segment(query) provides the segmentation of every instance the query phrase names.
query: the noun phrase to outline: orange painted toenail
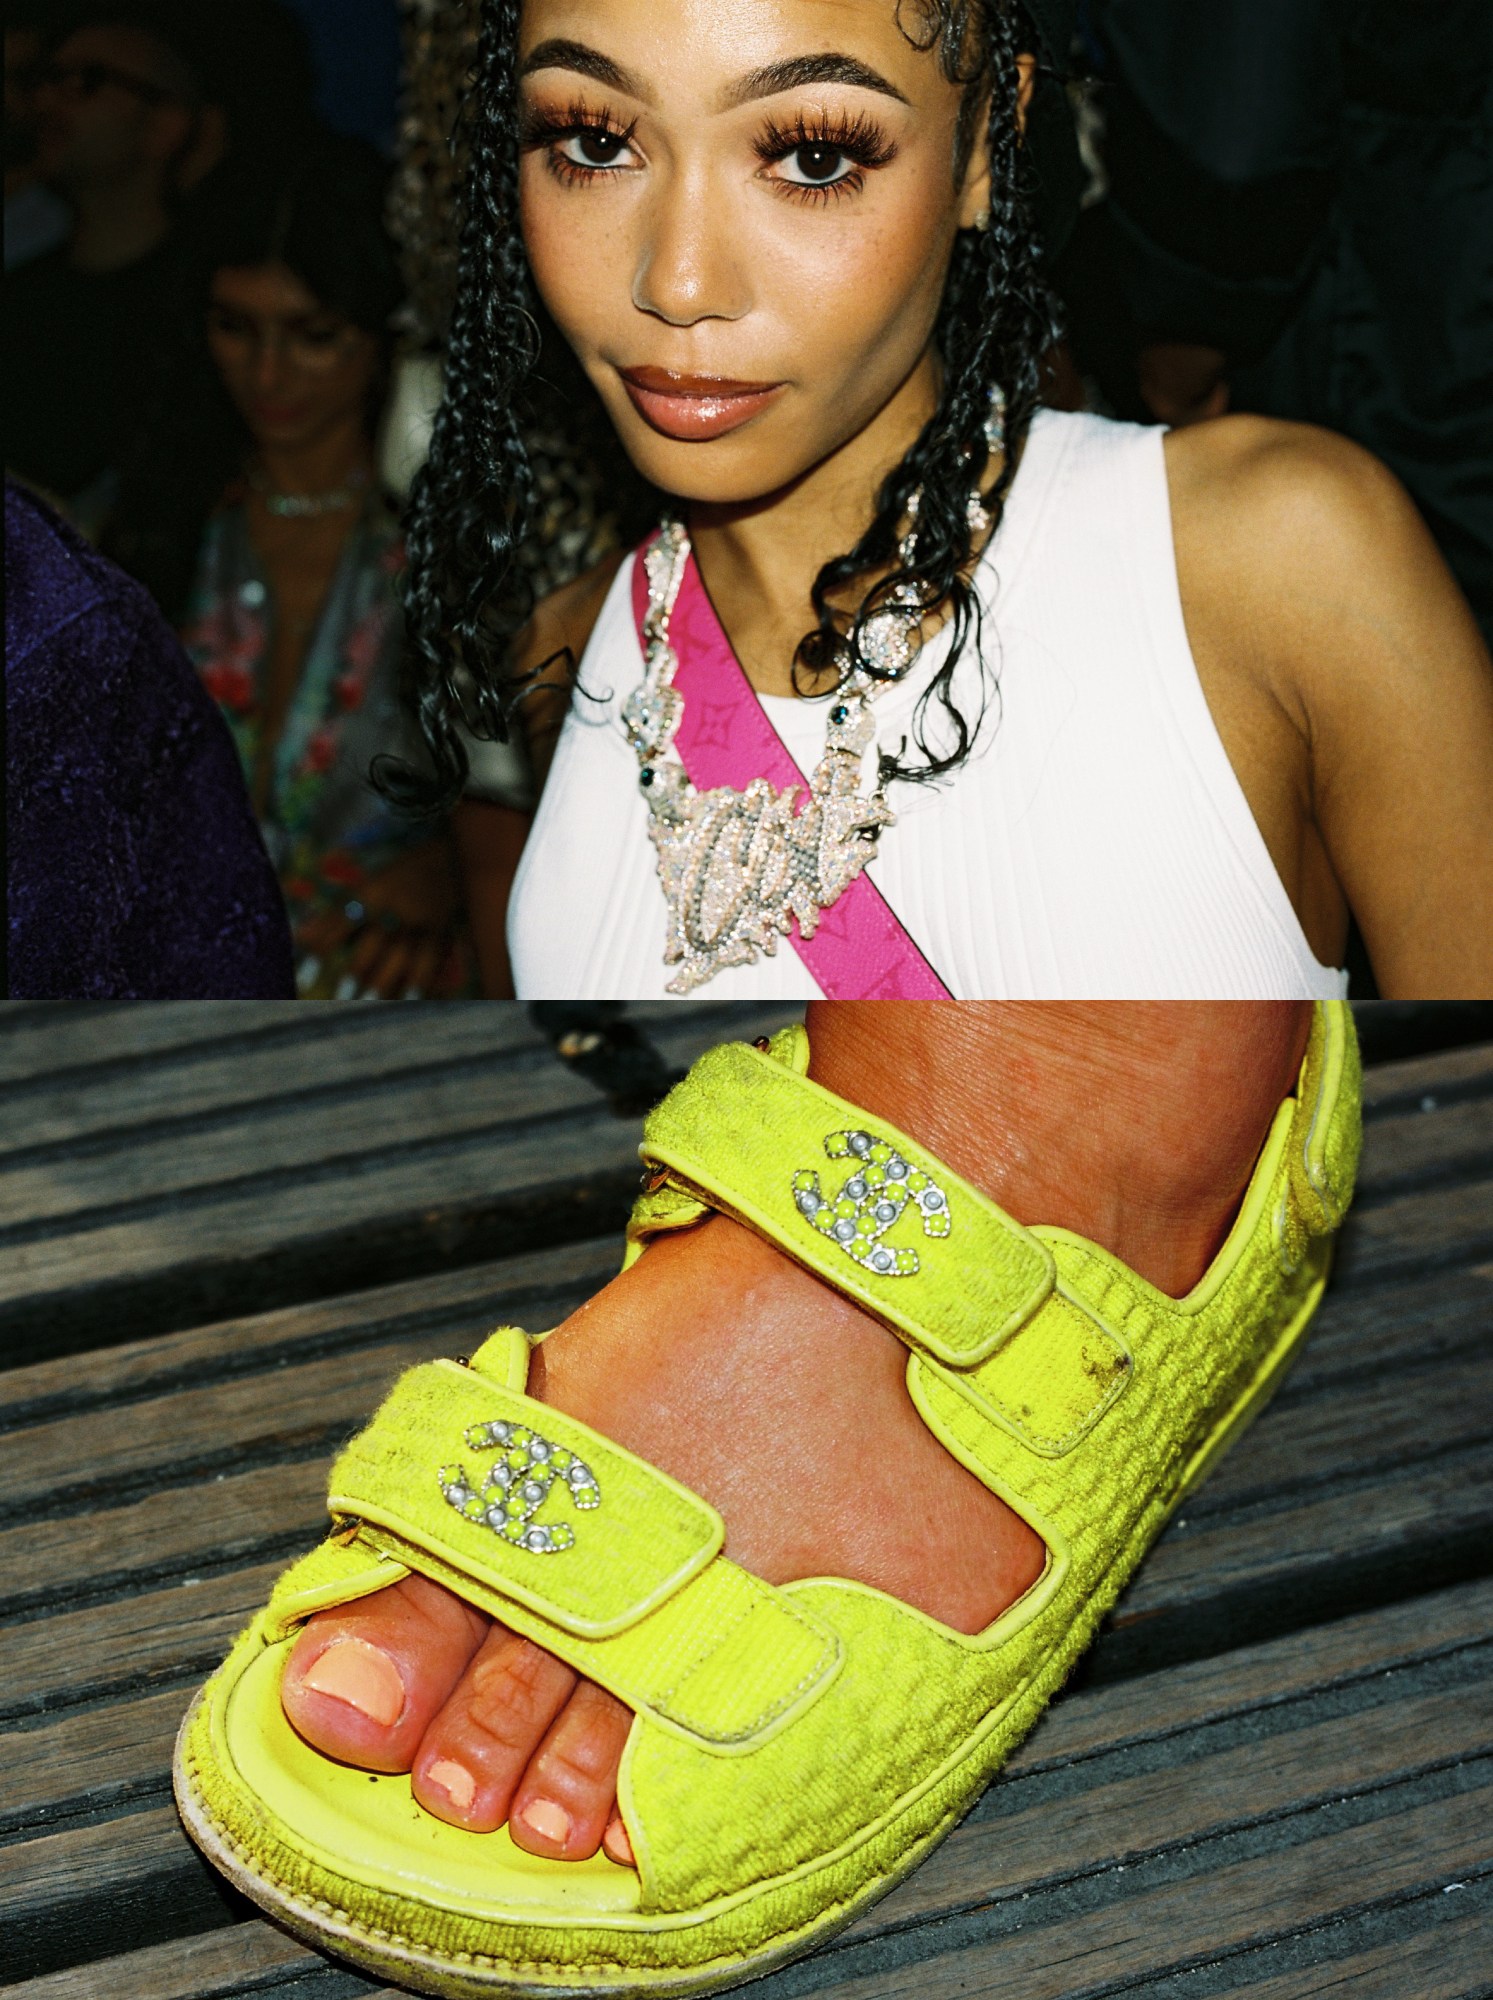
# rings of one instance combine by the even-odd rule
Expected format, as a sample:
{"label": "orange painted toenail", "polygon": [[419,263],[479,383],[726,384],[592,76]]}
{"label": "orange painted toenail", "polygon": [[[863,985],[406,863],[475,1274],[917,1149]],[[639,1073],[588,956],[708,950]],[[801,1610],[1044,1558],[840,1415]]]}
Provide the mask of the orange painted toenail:
{"label": "orange painted toenail", "polygon": [[568,1813],[556,1803],[542,1799],[531,1802],[519,1817],[529,1828],[557,1846],[563,1846],[569,1837],[572,1822]]}
{"label": "orange painted toenail", "polygon": [[426,1780],[444,1791],[458,1810],[466,1811],[471,1806],[475,1796],[476,1780],[471,1772],[454,1760],[438,1759],[429,1766],[425,1774]]}
{"label": "orange painted toenail", "polygon": [[620,1815],[614,1815],[608,1824],[603,1837],[604,1850],[612,1860],[623,1866],[635,1866],[635,1859],[629,1836]]}
{"label": "orange painted toenail", "polygon": [[405,1690],[397,1669],[386,1654],[359,1638],[352,1636],[334,1640],[302,1676],[303,1687],[346,1703],[380,1726],[389,1727],[397,1721],[404,1710]]}

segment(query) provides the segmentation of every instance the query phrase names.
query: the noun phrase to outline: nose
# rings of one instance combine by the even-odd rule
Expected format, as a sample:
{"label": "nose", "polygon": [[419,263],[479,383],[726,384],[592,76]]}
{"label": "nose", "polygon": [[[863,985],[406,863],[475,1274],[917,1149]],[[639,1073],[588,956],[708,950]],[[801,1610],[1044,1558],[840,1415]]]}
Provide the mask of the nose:
{"label": "nose", "polygon": [[285,371],[284,342],[277,336],[273,334],[257,340],[254,346],[251,378],[254,389],[262,395],[268,395],[280,387]]}
{"label": "nose", "polygon": [[732,247],[732,231],[702,180],[692,174],[676,173],[661,179],[643,216],[643,234],[638,247],[632,298],[636,308],[673,326],[688,326],[705,319],[736,320],[750,308],[745,272]]}

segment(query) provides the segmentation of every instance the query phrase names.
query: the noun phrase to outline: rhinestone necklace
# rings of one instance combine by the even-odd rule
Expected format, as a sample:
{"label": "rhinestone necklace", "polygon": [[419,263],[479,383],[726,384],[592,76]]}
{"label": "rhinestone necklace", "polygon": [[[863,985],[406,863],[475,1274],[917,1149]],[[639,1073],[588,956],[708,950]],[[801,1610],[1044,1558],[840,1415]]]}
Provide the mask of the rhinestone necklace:
{"label": "rhinestone necklace", "polygon": [[369,473],[362,467],[343,486],[318,493],[292,493],[275,490],[259,468],[252,468],[248,474],[250,484],[263,500],[267,511],[275,517],[295,519],[316,518],[347,508],[359,500],[369,483]]}
{"label": "rhinestone necklace", "polygon": [[[670,518],[645,554],[649,602],[643,624],[644,676],[623,707],[622,722],[634,750],[668,912],[664,963],[680,968],[666,986],[669,993],[687,994],[726,968],[772,955],[795,919],[805,940],[813,937],[820,918],[875,856],[881,831],[895,824],[879,766],[872,791],[860,793],[864,755],[876,742],[871,703],[883,687],[903,680],[917,656],[921,607],[917,587],[904,581],[863,624],[859,650],[874,674],[858,661],[841,679],[828,711],[825,747],[799,811],[800,784],[777,789],[765,778],[755,778],[742,790],[723,785],[700,793],[690,781],[673,743],[683,716],[683,698],[672,684],[679,660],[669,641],[670,621],[692,549],[683,521]],[[920,491],[908,500],[908,528],[898,547],[899,566],[909,567],[915,552]],[[984,429],[991,454],[1003,444],[1003,401],[996,391]],[[967,519],[976,538],[989,530],[990,518],[977,484],[969,497]]]}

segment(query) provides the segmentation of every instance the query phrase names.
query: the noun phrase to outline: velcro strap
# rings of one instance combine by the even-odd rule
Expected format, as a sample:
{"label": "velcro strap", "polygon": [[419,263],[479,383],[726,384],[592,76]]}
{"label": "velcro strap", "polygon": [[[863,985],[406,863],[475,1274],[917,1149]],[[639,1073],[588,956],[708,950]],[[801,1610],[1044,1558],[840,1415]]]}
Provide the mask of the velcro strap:
{"label": "velcro strap", "polygon": [[690,1192],[747,1224],[869,1310],[912,1345],[950,1366],[968,1368],[986,1360],[1052,1292],[1056,1273],[1048,1247],[909,1137],[788,1068],[774,1053],[732,1042],[707,1053],[647,1119],[641,1154]]}
{"label": "velcro strap", "polygon": [[333,1514],[379,1525],[578,1637],[600,1638],[626,1631],[706,1567],[723,1546],[724,1526],[716,1509],[665,1474],[573,1419],[458,1362],[438,1361],[412,1368],[400,1378],[369,1424],[344,1450],[333,1465],[328,1504]]}

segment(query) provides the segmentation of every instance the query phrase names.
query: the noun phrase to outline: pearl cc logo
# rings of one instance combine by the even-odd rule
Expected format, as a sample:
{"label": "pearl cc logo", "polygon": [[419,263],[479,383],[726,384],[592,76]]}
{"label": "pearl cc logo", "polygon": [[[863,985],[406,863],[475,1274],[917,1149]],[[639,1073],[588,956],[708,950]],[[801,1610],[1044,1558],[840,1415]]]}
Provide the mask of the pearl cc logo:
{"label": "pearl cc logo", "polygon": [[837,1192],[824,1194],[817,1170],[801,1169],[793,1176],[792,1191],[796,1207],[809,1224],[858,1264],[879,1277],[904,1277],[916,1274],[921,1267],[918,1250],[882,1241],[909,1207],[920,1216],[923,1235],[931,1240],[949,1236],[952,1226],[948,1196],[930,1175],[904,1158],[889,1141],[862,1129],[830,1133],[823,1142],[826,1155],[833,1160],[848,1160],[851,1170]]}

